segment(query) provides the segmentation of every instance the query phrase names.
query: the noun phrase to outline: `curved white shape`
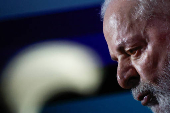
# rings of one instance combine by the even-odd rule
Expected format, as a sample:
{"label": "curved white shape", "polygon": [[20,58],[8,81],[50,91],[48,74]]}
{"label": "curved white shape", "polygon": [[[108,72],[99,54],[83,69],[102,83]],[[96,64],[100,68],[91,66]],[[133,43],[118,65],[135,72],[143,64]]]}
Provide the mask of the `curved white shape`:
{"label": "curved white shape", "polygon": [[9,106],[14,113],[38,113],[41,108],[48,99],[54,95],[56,95],[61,92],[70,91],[82,94],[90,94],[95,92],[101,83],[102,79],[101,63],[98,56],[90,49],[81,45],[75,43],[65,42],[46,42],[42,43],[38,43],[27,48],[18,54],[8,65],[3,74],[3,82],[4,94],[7,102]]}

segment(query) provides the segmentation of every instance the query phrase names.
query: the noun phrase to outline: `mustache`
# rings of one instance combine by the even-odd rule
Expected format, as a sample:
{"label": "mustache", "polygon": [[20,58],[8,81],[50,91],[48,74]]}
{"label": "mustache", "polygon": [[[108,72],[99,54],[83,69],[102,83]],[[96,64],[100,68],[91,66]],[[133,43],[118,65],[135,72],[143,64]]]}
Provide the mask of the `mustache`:
{"label": "mustache", "polygon": [[[169,89],[170,83],[170,74],[169,76],[170,70],[170,65],[164,67],[167,67],[163,69],[162,73],[158,72],[158,76],[157,83],[155,84],[153,84],[149,82],[140,81],[139,85],[134,88],[131,89],[132,93],[133,96],[135,100],[137,100],[137,96],[140,94],[146,93],[147,92],[151,93],[155,96],[159,95],[157,94],[161,94],[165,95],[168,94],[169,96],[170,92],[170,87]],[[168,70],[167,68],[168,66]]]}
{"label": "mustache", "polygon": [[169,90],[170,83],[168,82],[167,84],[167,80],[168,81],[170,81],[169,77],[165,77],[164,80],[162,76],[162,79],[160,83],[156,85],[154,85],[150,83],[140,82],[138,86],[136,87],[131,89],[132,93],[133,96],[136,101],[137,99],[139,94],[143,94],[147,92],[148,92],[154,96],[158,99],[158,97],[160,97],[162,95],[166,96],[169,95],[170,97],[170,88]]}
{"label": "mustache", "polygon": [[140,82],[140,84],[136,87],[131,89],[132,93],[133,96],[136,101],[139,94],[142,94],[148,92],[154,94],[152,93],[157,92],[155,90],[155,86],[153,86],[153,85],[148,83]]}

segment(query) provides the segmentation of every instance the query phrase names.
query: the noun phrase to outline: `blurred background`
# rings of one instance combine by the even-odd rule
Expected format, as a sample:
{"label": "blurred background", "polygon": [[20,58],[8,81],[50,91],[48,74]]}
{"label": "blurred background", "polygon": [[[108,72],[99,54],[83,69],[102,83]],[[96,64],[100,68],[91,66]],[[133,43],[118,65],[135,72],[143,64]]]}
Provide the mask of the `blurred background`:
{"label": "blurred background", "polygon": [[141,105],[140,102],[135,101],[132,96],[130,90],[124,90],[120,88],[117,82],[116,77],[117,63],[112,61],[110,57],[106,42],[104,38],[102,27],[102,22],[100,18],[100,7],[104,0],[26,0],[1,0],[0,3],[0,60],[0,73],[1,71],[0,80],[1,84],[0,105],[1,113],[10,113],[12,111],[15,113],[145,113],[150,113],[149,109]]}

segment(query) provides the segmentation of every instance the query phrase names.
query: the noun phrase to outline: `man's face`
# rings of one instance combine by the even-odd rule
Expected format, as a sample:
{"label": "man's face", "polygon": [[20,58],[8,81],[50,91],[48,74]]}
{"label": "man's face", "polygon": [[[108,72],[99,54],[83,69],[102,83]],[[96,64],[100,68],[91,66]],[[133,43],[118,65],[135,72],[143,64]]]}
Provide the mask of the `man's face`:
{"label": "man's face", "polygon": [[126,3],[128,1],[119,0],[121,1],[111,2],[106,11],[104,19],[103,28],[104,33],[112,59],[118,61],[117,75],[117,79],[120,86],[127,89],[132,89],[132,92],[135,99],[141,101],[142,105],[148,106],[156,113],[166,113],[170,112],[170,69],[169,71],[170,65],[170,53],[169,41],[170,31],[167,27],[170,23],[167,21],[165,21],[159,17],[154,18],[147,20],[143,20],[133,19],[131,15],[132,10],[132,6],[136,3],[132,2]]}

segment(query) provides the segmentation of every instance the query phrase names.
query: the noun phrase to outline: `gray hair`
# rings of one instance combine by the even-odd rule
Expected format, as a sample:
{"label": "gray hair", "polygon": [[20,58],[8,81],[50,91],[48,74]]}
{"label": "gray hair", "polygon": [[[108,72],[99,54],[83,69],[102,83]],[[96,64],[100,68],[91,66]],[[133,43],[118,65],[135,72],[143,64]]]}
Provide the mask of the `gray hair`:
{"label": "gray hair", "polygon": [[[162,18],[167,18],[168,15],[170,18],[170,0],[135,0],[137,1],[137,5],[135,6],[134,7],[135,10],[133,14],[132,13],[133,18],[138,19],[147,19],[159,14]],[[109,4],[112,0],[105,0],[101,8],[101,18],[103,21],[105,13],[107,8]],[[136,1],[134,0],[127,0],[130,1]]]}
{"label": "gray hair", "polygon": [[111,1],[112,0],[105,0],[103,4],[102,3],[101,12],[101,18],[103,21],[105,13],[108,6]]}

